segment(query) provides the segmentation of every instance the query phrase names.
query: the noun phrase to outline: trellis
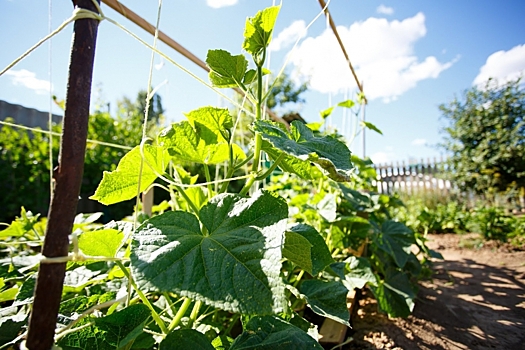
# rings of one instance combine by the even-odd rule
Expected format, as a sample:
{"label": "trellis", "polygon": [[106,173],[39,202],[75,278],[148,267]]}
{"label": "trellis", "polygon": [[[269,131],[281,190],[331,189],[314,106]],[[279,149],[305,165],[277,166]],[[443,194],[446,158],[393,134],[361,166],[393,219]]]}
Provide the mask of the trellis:
{"label": "trellis", "polygon": [[[44,258],[40,264],[26,344],[28,349],[50,349],[54,343],[55,323],[61,298],[69,246],[69,238],[73,225],[82,177],[89,119],[90,95],[98,24],[102,19],[116,23],[103,16],[99,5],[101,0],[74,0],[75,10],[74,15],[57,29],[34,46],[0,73],[1,75],[39,46],[70,23],[74,21],[74,38],[72,44],[65,112],[61,137],[59,165],[53,172],[54,185],[42,253]],[[116,0],[101,1],[155,36],[154,44],[150,45],[135,37],[152,50],[152,57],[156,52],[183,70],[183,68],[156,49],[155,43],[158,38],[205,70],[209,70],[205,63],[160,30],[146,21]],[[318,0],[328,19],[359,89],[363,93],[363,85],[359,81],[328,10],[328,3]],[[274,121],[286,122],[268,110],[269,115]],[[149,90],[148,103],[152,93],[150,80],[148,86]]]}

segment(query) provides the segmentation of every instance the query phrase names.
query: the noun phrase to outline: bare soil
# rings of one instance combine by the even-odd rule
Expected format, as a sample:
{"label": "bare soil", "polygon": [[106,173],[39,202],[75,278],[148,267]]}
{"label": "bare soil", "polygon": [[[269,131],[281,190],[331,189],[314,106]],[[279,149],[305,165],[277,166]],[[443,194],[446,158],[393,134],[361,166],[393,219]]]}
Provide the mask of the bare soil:
{"label": "bare soil", "polygon": [[433,263],[434,274],[431,280],[422,281],[413,314],[406,319],[390,319],[385,315],[378,313],[375,300],[366,292],[360,303],[357,315],[353,320],[353,329],[348,334],[353,337],[353,341],[342,348],[347,349],[503,349],[508,350],[525,349],[525,251],[516,249],[509,245],[502,245],[491,242],[476,247],[474,235],[463,236],[454,234],[431,235],[428,245],[443,255],[445,259],[441,261],[437,260]]}

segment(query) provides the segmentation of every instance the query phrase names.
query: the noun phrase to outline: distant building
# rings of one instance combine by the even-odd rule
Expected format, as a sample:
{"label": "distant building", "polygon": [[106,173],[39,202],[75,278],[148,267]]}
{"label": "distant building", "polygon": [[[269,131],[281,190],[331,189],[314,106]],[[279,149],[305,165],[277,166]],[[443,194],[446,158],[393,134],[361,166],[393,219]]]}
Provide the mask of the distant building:
{"label": "distant building", "polygon": [[[28,108],[20,105],[10,103],[0,100],[0,120],[3,121],[9,117],[13,118],[16,124],[22,125],[30,127],[39,127],[44,130],[48,130],[48,120],[49,116],[48,112],[43,112],[32,108]],[[61,122],[63,116],[53,114],[52,119],[53,123],[57,124]]]}

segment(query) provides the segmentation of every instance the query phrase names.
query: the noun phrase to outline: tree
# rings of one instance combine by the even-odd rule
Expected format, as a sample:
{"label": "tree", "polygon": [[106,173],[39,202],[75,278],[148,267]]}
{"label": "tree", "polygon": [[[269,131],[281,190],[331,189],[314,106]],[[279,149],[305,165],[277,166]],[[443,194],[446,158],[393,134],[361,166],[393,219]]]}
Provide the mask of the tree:
{"label": "tree", "polygon": [[444,129],[446,135],[445,142],[441,146],[451,153],[450,159],[453,178],[462,189],[470,189],[477,193],[486,195],[490,198],[497,193],[502,193],[512,189],[519,189],[523,192],[525,185],[525,93],[521,79],[514,80],[504,84],[500,84],[495,80],[491,79],[482,87],[474,87],[465,91],[462,99],[455,98],[451,103],[439,105],[442,116],[449,121],[449,126]]}

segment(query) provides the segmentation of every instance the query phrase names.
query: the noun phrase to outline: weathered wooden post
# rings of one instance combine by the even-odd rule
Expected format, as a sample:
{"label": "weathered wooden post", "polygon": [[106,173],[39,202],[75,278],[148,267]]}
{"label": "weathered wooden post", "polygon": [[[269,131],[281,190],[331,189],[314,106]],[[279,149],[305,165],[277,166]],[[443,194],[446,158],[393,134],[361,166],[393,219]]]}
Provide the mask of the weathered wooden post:
{"label": "weathered wooden post", "polygon": [[[65,113],[64,117],[59,159],[59,165],[54,171],[55,188],[52,196],[42,254],[46,258],[64,257],[68,255],[69,245],[69,236],[72,230],[83,174],[86,143],[89,118],[90,94],[91,90],[96,38],[98,27],[98,20],[86,18],[75,20],[72,47],[70,61]],[[30,318],[26,347],[31,350],[49,350],[53,346],[57,318],[61,298],[66,266],[66,262],[40,264],[34,295],[34,303]],[[73,0],[74,6],[96,12],[96,8],[92,0]]]}

